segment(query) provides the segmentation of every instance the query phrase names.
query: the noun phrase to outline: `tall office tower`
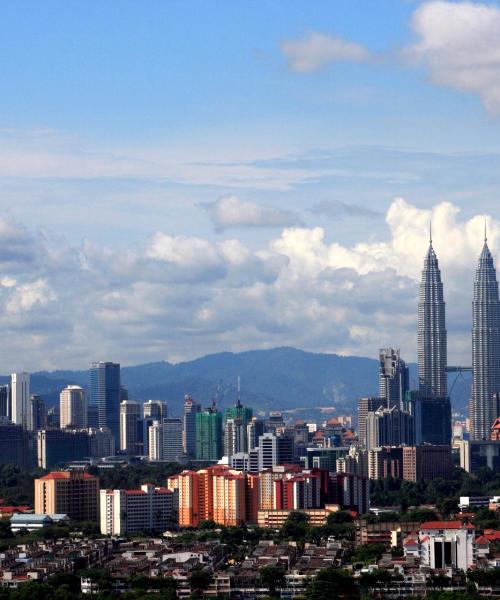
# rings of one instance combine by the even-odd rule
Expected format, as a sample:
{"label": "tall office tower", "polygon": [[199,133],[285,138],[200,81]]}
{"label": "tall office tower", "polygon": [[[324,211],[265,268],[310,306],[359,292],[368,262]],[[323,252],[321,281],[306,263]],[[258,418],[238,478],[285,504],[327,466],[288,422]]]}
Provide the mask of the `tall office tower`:
{"label": "tall office tower", "polygon": [[139,402],[128,400],[123,400],[120,405],[120,450],[131,455],[141,454],[142,448],[139,447],[138,424],[141,417],[141,406]]}
{"label": "tall office tower", "polygon": [[20,373],[13,373],[11,376],[11,421],[16,424],[21,425],[26,429],[30,429],[28,404],[30,395],[30,374],[25,372]]}
{"label": "tall office tower", "polygon": [[85,390],[79,386],[75,385],[69,385],[60,392],[60,428],[63,429],[67,428],[72,429],[86,429],[88,424],[87,413],[87,399]]}
{"label": "tall office tower", "polygon": [[3,418],[10,419],[10,389],[9,385],[0,385],[0,418],[5,417]]}
{"label": "tall office tower", "polygon": [[196,458],[196,416],[201,410],[201,406],[192,399],[189,395],[185,395],[184,400],[183,429],[183,449],[185,454],[190,458]]}
{"label": "tall office tower", "polygon": [[429,397],[447,397],[447,335],[445,321],[445,304],[443,296],[443,287],[437,258],[430,239],[429,248],[425,259],[422,273],[419,293],[418,316],[418,362],[419,390],[422,396]]}
{"label": "tall office tower", "polygon": [[46,428],[47,419],[46,406],[44,400],[40,396],[36,395],[31,395],[29,401],[28,407],[29,415],[28,422],[30,431],[37,431]]}
{"label": "tall office tower", "polygon": [[247,423],[247,452],[249,452],[258,446],[259,438],[264,433],[265,423],[264,421],[257,418],[258,417],[254,417]]}
{"label": "tall office tower", "polygon": [[387,409],[396,406],[399,408],[403,408],[406,393],[409,389],[409,370],[405,363],[401,358],[399,349],[387,348],[379,350],[379,396],[385,399]]}
{"label": "tall office tower", "polygon": [[259,471],[269,469],[278,464],[278,447],[277,436],[272,433],[265,433],[259,437]]}
{"label": "tall office tower", "polygon": [[160,421],[153,421],[151,425],[148,428],[148,457],[150,461],[162,461],[163,443],[163,430],[162,425]]}
{"label": "tall office tower", "polygon": [[413,416],[409,413],[401,410],[395,406],[391,408],[381,408],[372,412],[368,412],[366,420],[366,448],[369,450],[376,447],[389,446],[412,445],[414,442],[414,421]]}
{"label": "tall office tower", "polygon": [[112,362],[93,362],[90,368],[90,405],[97,405],[98,409],[98,423],[99,427],[106,427],[110,429],[115,439],[115,443],[119,445],[120,435],[119,421],[121,389],[120,384],[120,365]]}
{"label": "tall office tower", "polygon": [[237,401],[234,406],[225,409],[224,416],[224,454],[228,456],[238,452],[244,452],[247,447],[247,424],[252,419],[253,413],[252,409],[241,404],[239,395]]}
{"label": "tall office tower", "polygon": [[224,456],[230,456],[245,451],[247,447],[247,429],[246,424],[241,418],[228,418],[225,423],[224,436]]}
{"label": "tall office tower", "polygon": [[163,429],[162,444],[162,460],[170,462],[177,462],[182,458],[183,452],[183,423],[182,419],[174,418],[167,418],[163,420],[162,429]]}
{"label": "tall office tower", "polygon": [[205,410],[196,414],[196,459],[201,460],[214,461],[218,460],[222,457],[223,451],[222,424],[222,414],[218,411],[214,401],[211,407],[206,408]]}
{"label": "tall office tower", "polygon": [[370,412],[376,411],[377,409],[386,407],[385,398],[364,397],[359,399],[358,404],[358,434],[360,445],[366,445],[366,424],[367,414]]}
{"label": "tall office tower", "polygon": [[487,244],[486,235],[484,245],[479,260],[474,285],[472,343],[472,362],[473,372],[471,414],[471,437],[476,440],[489,439],[491,427],[497,415],[493,413],[494,394],[500,392],[500,306],[498,284],[493,259]]}
{"label": "tall office tower", "polygon": [[145,419],[151,419],[161,421],[168,416],[167,413],[167,406],[165,402],[158,400],[149,400],[143,403],[143,415]]}

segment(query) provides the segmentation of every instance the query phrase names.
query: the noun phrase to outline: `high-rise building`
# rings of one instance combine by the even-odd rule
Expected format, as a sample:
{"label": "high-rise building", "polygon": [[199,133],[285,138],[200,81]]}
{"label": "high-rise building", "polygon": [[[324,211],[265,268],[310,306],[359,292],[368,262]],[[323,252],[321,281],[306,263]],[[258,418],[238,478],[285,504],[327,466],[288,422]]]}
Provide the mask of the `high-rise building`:
{"label": "high-rise building", "polygon": [[196,458],[196,416],[201,410],[201,406],[197,403],[188,395],[184,396],[183,431],[183,449],[185,454],[190,458]]}
{"label": "high-rise building", "polygon": [[254,417],[247,423],[247,452],[251,451],[258,446],[259,437],[264,434],[265,425],[264,421],[257,418],[258,417]]}
{"label": "high-rise building", "polygon": [[379,396],[385,399],[385,406],[389,408],[396,406],[403,409],[403,405],[406,395],[406,393],[409,389],[409,370],[404,360],[401,359],[399,349],[387,348],[379,350]]}
{"label": "high-rise building", "polygon": [[88,454],[89,458],[101,458],[113,456],[115,455],[115,440],[110,430],[106,428],[90,428],[87,430],[88,434]]}
{"label": "high-rise building", "polygon": [[46,428],[47,419],[46,406],[44,400],[38,395],[31,395],[29,401],[28,406],[29,416],[28,420],[29,426],[29,431],[38,431]]}
{"label": "high-rise building", "polygon": [[162,460],[169,462],[177,462],[182,458],[183,452],[183,423],[182,419],[174,418],[164,418],[162,426],[163,430],[162,451]]}
{"label": "high-rise building", "polygon": [[128,400],[123,400],[120,405],[120,450],[128,454],[133,455],[142,454],[142,444],[139,444],[139,422],[141,418],[141,406],[139,402]]}
{"label": "high-rise building", "polygon": [[414,420],[412,415],[394,406],[391,408],[381,408],[367,414],[366,423],[366,448],[369,449],[384,446],[389,446],[412,445],[414,442]]}
{"label": "high-rise building", "polygon": [[169,489],[156,487],[151,484],[143,484],[139,490],[127,490],[117,489],[100,491],[100,526],[102,535],[124,535],[134,533],[155,531],[164,532],[171,523],[173,512],[173,499],[174,493]]}
{"label": "high-rise building", "polygon": [[60,429],[68,428],[73,429],[86,429],[88,424],[87,415],[87,397],[84,389],[76,385],[69,385],[60,392]]}
{"label": "high-rise building", "polygon": [[0,385],[0,417],[4,417],[10,419],[11,410],[10,409],[10,385]]}
{"label": "high-rise building", "polygon": [[112,362],[93,362],[90,368],[90,404],[94,406],[98,405],[98,425],[103,428],[107,427],[111,430],[115,439],[115,443],[119,445],[120,437],[119,419],[121,391],[120,378],[120,365]]}
{"label": "high-rise building", "polygon": [[425,445],[421,446],[408,446],[403,448],[403,479],[410,481],[430,480],[439,478],[446,479],[450,479],[453,471],[453,463],[452,459],[451,446],[440,446]]}
{"label": "high-rise building", "polygon": [[277,436],[272,433],[265,433],[259,437],[259,443],[258,447],[259,451],[259,471],[269,469],[278,464],[278,447]]}
{"label": "high-rise building", "polygon": [[78,521],[97,521],[98,513],[99,480],[85,471],[56,471],[34,480],[35,496],[35,514],[66,514],[70,519]]}
{"label": "high-rise building", "polygon": [[28,407],[30,395],[30,374],[25,372],[11,374],[11,421],[16,424],[23,426],[26,429],[31,429],[29,421],[29,412]]}
{"label": "high-rise building", "polygon": [[0,464],[13,464],[25,469],[30,469],[36,466],[36,449],[34,445],[32,434],[25,429],[20,425],[16,425],[2,420],[0,423]]}
{"label": "high-rise building", "polygon": [[222,424],[222,414],[216,409],[215,402],[212,406],[207,408],[203,411],[196,414],[196,458],[199,460],[214,461],[218,460],[222,457],[223,451]]}
{"label": "high-rise building", "polygon": [[154,420],[161,421],[168,416],[167,411],[167,407],[166,403],[160,400],[149,400],[143,403],[143,415],[145,419],[150,419]]}
{"label": "high-rise building", "polygon": [[386,407],[385,398],[375,397],[364,397],[359,399],[358,404],[358,435],[360,444],[364,446],[366,445],[366,421],[368,413]]}
{"label": "high-rise building", "polygon": [[229,457],[240,452],[244,452],[247,447],[247,424],[240,418],[229,418],[225,420],[224,437],[224,455]]}
{"label": "high-rise building", "polygon": [[421,397],[419,392],[411,392],[409,404],[409,409],[414,418],[415,440],[416,445],[430,444],[439,445],[449,445],[451,441],[452,426],[451,419],[451,405],[449,397],[441,398],[431,398]]}
{"label": "high-rise building", "polygon": [[500,393],[500,306],[498,284],[493,259],[485,238],[484,245],[479,260],[474,283],[472,340],[472,361],[473,373],[471,407],[471,438],[475,440],[487,440],[490,436],[491,426],[498,415],[493,413],[494,394]]}
{"label": "high-rise building", "polygon": [[428,251],[424,261],[424,267],[422,273],[419,293],[418,316],[418,362],[419,390],[422,396],[429,397],[447,397],[447,335],[445,321],[445,305],[440,271],[437,258],[430,239]]}
{"label": "high-rise building", "polygon": [[88,439],[88,432],[84,430],[42,430],[37,432],[37,446],[38,466],[43,469],[50,469],[59,465],[63,465],[75,460],[80,460],[89,456]]}

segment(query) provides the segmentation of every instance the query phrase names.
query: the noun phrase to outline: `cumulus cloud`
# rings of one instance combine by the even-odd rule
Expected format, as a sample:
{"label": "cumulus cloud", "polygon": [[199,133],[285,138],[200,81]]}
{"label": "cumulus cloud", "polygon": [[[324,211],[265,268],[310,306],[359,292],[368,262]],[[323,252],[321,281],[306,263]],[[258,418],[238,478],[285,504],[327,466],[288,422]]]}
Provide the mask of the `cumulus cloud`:
{"label": "cumulus cloud", "polygon": [[384,217],[383,213],[355,204],[337,201],[322,201],[312,206],[309,210],[312,214],[323,216],[334,219],[339,219],[353,217],[366,219],[379,218]]}
{"label": "cumulus cloud", "polygon": [[208,212],[211,218],[216,231],[222,231],[229,228],[236,227],[284,227],[299,223],[298,216],[291,211],[279,209],[242,200],[235,195],[221,197],[216,202],[203,205]]}
{"label": "cumulus cloud", "polygon": [[371,60],[370,52],[362,45],[323,33],[312,31],[300,39],[283,41],[281,45],[282,52],[287,59],[289,68],[294,71],[304,73],[316,71],[330,64],[338,62],[367,62]]}
{"label": "cumulus cloud", "polygon": [[17,263],[4,263],[0,284],[0,358],[5,370],[19,368],[85,367],[91,359],[106,358],[130,363],[168,358],[190,358],[214,351],[293,345],[309,350],[375,356],[378,348],[388,345],[400,346],[406,359],[415,359],[418,282],[428,242],[428,226],[432,219],[434,243],[443,273],[450,338],[450,359],[468,364],[470,351],[470,306],[474,269],[482,244],[484,221],[488,224],[489,244],[496,258],[500,249],[500,222],[480,213],[463,220],[456,205],[444,202],[423,210],[400,198],[393,201],[385,215],[389,236],[376,242],[361,241],[347,245],[329,237],[322,227],[287,227],[262,247],[250,248],[236,238],[214,241],[199,237],[176,236],[159,231],[139,246],[126,248],[105,247],[88,242],[75,246],[9,222],[5,228],[8,237],[24,236],[31,260],[20,270]]}
{"label": "cumulus cloud", "polygon": [[431,0],[416,9],[412,16],[411,25],[418,38],[417,43],[407,50],[407,55],[425,66],[433,83],[454,88],[459,90],[478,94],[489,111],[500,114],[500,9],[494,5],[467,1],[461,2],[454,2],[443,0]]}

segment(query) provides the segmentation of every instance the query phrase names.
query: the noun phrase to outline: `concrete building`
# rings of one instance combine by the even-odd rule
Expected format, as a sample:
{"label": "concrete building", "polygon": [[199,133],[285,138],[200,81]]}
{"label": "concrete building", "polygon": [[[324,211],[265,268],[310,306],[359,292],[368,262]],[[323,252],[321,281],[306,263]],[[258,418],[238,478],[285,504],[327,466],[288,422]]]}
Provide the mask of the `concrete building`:
{"label": "concrete building", "polygon": [[99,482],[97,478],[84,471],[56,471],[34,480],[35,496],[35,514],[66,514],[71,520],[82,521],[98,521],[98,506]]}
{"label": "concrete building", "polygon": [[149,400],[143,403],[143,417],[146,419],[151,419],[161,421],[168,416],[167,411],[167,404],[160,400]]}
{"label": "concrete building", "polygon": [[256,417],[252,417],[252,418],[247,424],[247,452],[249,452],[258,446],[259,437],[264,434],[265,422],[261,420]]}
{"label": "concrete building", "polygon": [[360,444],[366,447],[366,420],[369,412],[373,412],[381,408],[386,408],[385,398],[375,397],[364,397],[359,399],[358,404],[358,435]]}
{"label": "concrete building", "polygon": [[201,405],[195,402],[191,396],[187,395],[184,397],[183,416],[183,450],[187,457],[192,458],[190,459],[196,458],[196,416],[201,410]]}
{"label": "concrete building", "polygon": [[384,446],[397,446],[414,443],[414,421],[412,415],[405,411],[401,410],[395,405],[391,408],[380,408],[373,412],[368,412],[366,418],[366,448],[369,449]]}
{"label": "concrete building", "polygon": [[410,481],[430,480],[439,478],[450,479],[453,471],[453,464],[451,450],[451,446],[437,446],[425,445],[423,446],[403,447],[403,479]]}
{"label": "concrete building", "polygon": [[10,391],[10,385],[0,385],[0,418],[6,418],[11,420]]}
{"label": "concrete building", "polygon": [[137,490],[100,490],[100,527],[102,535],[124,535],[141,532],[163,532],[172,524],[173,512],[173,502],[174,492],[166,488],[159,488],[149,484],[144,484]]}
{"label": "concrete building", "polygon": [[423,523],[420,527],[418,540],[420,548],[419,555],[421,565],[428,567],[433,570],[440,569],[459,569],[465,572],[475,565],[474,555],[475,529],[471,524],[465,524],[460,521],[432,521]]}
{"label": "concrete building", "polygon": [[86,429],[88,424],[87,415],[88,408],[86,392],[82,387],[75,385],[69,385],[60,392],[60,429]]}
{"label": "concrete building", "polygon": [[162,450],[162,460],[169,462],[176,462],[182,459],[183,455],[183,422],[181,419],[173,418],[167,418],[163,420],[162,429],[163,429]]}
{"label": "concrete building", "polygon": [[494,440],[463,440],[459,442],[460,450],[460,466],[469,473],[473,473],[482,468],[487,467],[495,471],[500,469],[500,441]]}
{"label": "concrete building", "polygon": [[110,457],[115,455],[115,441],[113,435],[109,429],[99,428],[90,428],[87,430],[88,434],[88,455],[90,459]]}
{"label": "concrete building", "polygon": [[20,425],[25,429],[31,430],[31,426],[29,422],[29,413],[28,406],[30,395],[30,374],[26,372],[22,372],[20,373],[12,373],[11,378],[11,419],[14,424]]}
{"label": "concrete building", "polygon": [[258,449],[259,453],[259,471],[269,469],[278,464],[278,459],[277,436],[272,433],[264,433],[259,439]]}
{"label": "concrete building", "polygon": [[368,452],[368,477],[372,480],[385,479],[389,477],[396,479],[403,479],[403,447],[385,447],[371,448]]}
{"label": "concrete building", "polygon": [[379,350],[379,396],[385,400],[384,405],[388,408],[396,407],[403,410],[406,394],[409,389],[409,370],[405,363],[406,362],[400,358],[400,349],[387,348]]}
{"label": "concrete building", "polygon": [[6,421],[0,421],[0,464],[9,464],[16,465],[24,469],[33,469],[36,465],[36,458],[37,454],[32,435],[20,425],[16,425]]}
{"label": "concrete building", "polygon": [[139,402],[128,400],[123,400],[120,405],[120,450],[125,453],[131,455],[142,455],[142,447],[142,432],[139,432],[139,425],[141,418],[141,406]]}

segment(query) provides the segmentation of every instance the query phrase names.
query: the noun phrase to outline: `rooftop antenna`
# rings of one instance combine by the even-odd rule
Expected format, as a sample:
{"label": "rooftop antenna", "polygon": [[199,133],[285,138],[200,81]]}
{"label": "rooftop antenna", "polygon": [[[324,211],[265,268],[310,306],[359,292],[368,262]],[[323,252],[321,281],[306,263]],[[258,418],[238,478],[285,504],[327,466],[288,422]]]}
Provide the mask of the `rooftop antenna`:
{"label": "rooftop antenna", "polygon": [[432,220],[430,220],[429,223],[429,242],[432,247]]}
{"label": "rooftop antenna", "polygon": [[484,242],[487,243],[487,222],[485,218],[484,227]]}

